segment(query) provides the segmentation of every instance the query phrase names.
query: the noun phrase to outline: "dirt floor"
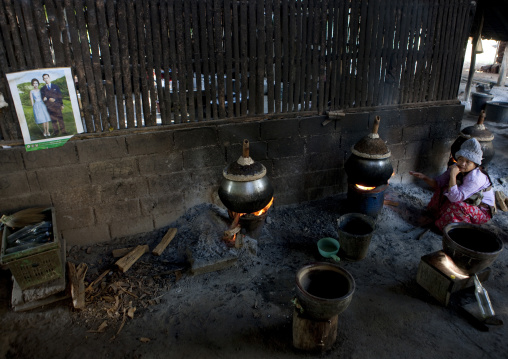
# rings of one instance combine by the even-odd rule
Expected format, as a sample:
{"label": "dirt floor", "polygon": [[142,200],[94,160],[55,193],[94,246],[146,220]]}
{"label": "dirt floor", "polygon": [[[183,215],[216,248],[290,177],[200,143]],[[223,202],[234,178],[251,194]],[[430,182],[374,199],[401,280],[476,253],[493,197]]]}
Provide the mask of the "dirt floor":
{"label": "dirt floor", "polygon": [[[459,313],[459,305],[475,300],[471,289],[454,294],[448,308],[441,305],[416,283],[416,272],[422,256],[442,249],[441,236],[429,231],[420,239],[423,230],[418,223],[423,209],[432,193],[422,182],[414,185],[391,185],[385,197],[399,205],[385,205],[379,216],[367,257],[357,262],[342,260],[339,264],[354,276],[356,287],[351,304],[339,317],[337,340],[331,349],[322,353],[301,352],[292,347],[292,321],[296,271],[307,263],[332,260],[320,257],[316,245],[317,239],[328,236],[337,238],[336,220],[347,210],[345,195],[293,206],[276,206],[271,209],[259,239],[250,241],[242,250],[228,250],[218,245],[209,246],[205,253],[189,253],[192,245],[212,242],[221,235],[221,227],[228,225],[222,209],[205,204],[193,208],[170,226],[179,229],[176,236],[161,257],[146,253],[126,274],[115,270],[111,250],[146,242],[152,249],[166,233],[166,229],[135,238],[126,238],[105,244],[68,248],[68,260],[78,264],[83,262],[88,264],[87,282],[93,281],[106,270],[104,281],[88,293],[87,308],[82,311],[74,311],[69,299],[26,312],[14,312],[10,306],[12,282],[8,271],[0,271],[0,358],[289,358],[300,357],[315,358],[427,358],[431,357],[506,358],[508,351],[508,249],[503,250],[492,266],[490,278],[484,282],[497,315],[506,324],[499,326],[488,325],[488,331],[480,330]],[[495,135],[494,143],[496,154],[489,168],[496,189],[508,193],[508,124],[487,122],[487,126]],[[222,256],[231,259],[220,264],[226,269],[193,275],[188,263],[189,255],[204,261]],[[486,227],[495,232],[507,246],[508,240],[508,213],[500,212]],[[473,125],[477,118],[466,113],[462,127]]]}

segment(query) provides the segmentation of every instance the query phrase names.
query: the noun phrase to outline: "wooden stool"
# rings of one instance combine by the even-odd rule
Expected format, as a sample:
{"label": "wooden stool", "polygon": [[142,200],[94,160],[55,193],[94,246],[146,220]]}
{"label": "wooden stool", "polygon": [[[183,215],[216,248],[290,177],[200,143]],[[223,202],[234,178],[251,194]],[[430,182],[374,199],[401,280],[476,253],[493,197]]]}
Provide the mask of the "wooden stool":
{"label": "wooden stool", "polygon": [[295,309],[293,315],[293,346],[298,349],[311,351],[314,350],[319,350],[324,351],[330,349],[336,340],[337,334],[338,314],[327,320],[321,320],[309,318],[299,313],[297,309]]}

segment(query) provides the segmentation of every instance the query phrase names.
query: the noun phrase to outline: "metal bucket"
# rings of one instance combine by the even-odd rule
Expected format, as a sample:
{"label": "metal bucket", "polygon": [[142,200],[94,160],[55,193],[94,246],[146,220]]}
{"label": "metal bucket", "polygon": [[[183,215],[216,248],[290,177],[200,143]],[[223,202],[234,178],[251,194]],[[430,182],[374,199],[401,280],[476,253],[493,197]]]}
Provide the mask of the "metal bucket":
{"label": "metal bucket", "polygon": [[367,255],[375,225],[374,219],[366,215],[358,213],[350,213],[342,216],[338,219],[338,226],[337,230],[339,235],[340,251],[342,257],[351,260],[356,261],[364,259]]}
{"label": "metal bucket", "polygon": [[486,120],[494,122],[508,123],[508,102],[499,102],[487,102],[486,107]]}
{"label": "metal bucket", "polygon": [[471,93],[471,114],[480,114],[481,110],[483,110],[487,102],[492,100],[494,97],[493,95],[482,93]]}

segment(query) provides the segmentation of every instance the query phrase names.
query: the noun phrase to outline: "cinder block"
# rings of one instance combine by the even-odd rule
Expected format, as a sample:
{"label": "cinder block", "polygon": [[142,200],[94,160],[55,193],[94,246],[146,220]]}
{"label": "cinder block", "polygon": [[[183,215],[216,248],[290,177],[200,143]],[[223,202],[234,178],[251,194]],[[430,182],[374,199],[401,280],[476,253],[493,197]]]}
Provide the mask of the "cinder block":
{"label": "cinder block", "polygon": [[207,127],[205,128],[197,128],[185,130],[178,130],[174,132],[174,142],[176,150],[186,150],[195,148],[199,147],[212,146],[218,146],[218,136],[215,128],[211,127]]}
{"label": "cinder block", "polygon": [[217,166],[226,166],[225,153],[222,147],[216,146],[212,147],[208,147],[198,148],[183,151],[183,165],[185,170],[188,170],[196,168],[210,167]]}
{"label": "cinder block", "polygon": [[110,225],[110,230],[112,239],[114,239],[132,235],[145,233],[154,230],[153,221],[151,217],[140,217],[128,221],[124,221],[120,220],[112,222]]}
{"label": "cinder block", "polygon": [[76,146],[80,163],[84,163],[87,164],[91,162],[102,161],[109,159],[124,157],[127,155],[127,148],[124,136],[117,136],[113,137],[107,137],[103,138],[78,141],[76,142]]}
{"label": "cinder block", "polygon": [[78,163],[78,158],[75,143],[75,141],[71,142],[67,142],[64,146],[46,150],[32,151],[23,153],[25,165],[27,170],[36,169],[73,165]]}
{"label": "cinder block", "polygon": [[296,175],[305,172],[306,168],[306,161],[305,157],[291,157],[293,158],[277,159],[273,159],[273,168],[272,177],[278,177],[292,175]]}
{"label": "cinder block", "polygon": [[42,190],[57,191],[61,190],[65,187],[70,188],[77,188],[91,184],[90,183],[89,170],[87,165],[82,164],[80,165],[74,165],[48,169],[40,169],[36,171],[38,180]]}
{"label": "cinder block", "polygon": [[274,197],[277,197],[287,192],[297,192],[302,193],[304,188],[304,174],[295,175],[280,177],[272,178],[272,183],[274,187]]}
{"label": "cinder block", "polygon": [[183,206],[181,209],[166,213],[157,215],[154,214],[152,217],[153,218],[154,228],[157,229],[163,228],[168,226],[172,223],[179,219],[179,217],[183,215],[184,211]]}
{"label": "cinder block", "polygon": [[177,211],[183,211],[184,205],[184,196],[182,192],[178,191],[179,192],[170,192],[163,196],[151,197],[146,197],[140,198],[141,214],[143,216],[159,216],[163,215]]}
{"label": "cinder block", "polygon": [[458,124],[456,121],[448,120],[447,121],[443,121],[439,123],[435,123],[431,126],[430,130],[430,134],[431,138],[436,139],[452,139],[450,138],[456,139],[459,135],[460,131],[456,129]]}
{"label": "cinder block", "polygon": [[100,224],[108,223],[122,219],[126,220],[136,218],[141,216],[140,204],[138,198],[132,198],[130,199],[124,200],[98,206],[95,207],[96,222]]}
{"label": "cinder block", "polygon": [[411,142],[415,141],[428,140],[430,131],[429,126],[426,124],[424,125],[405,127],[402,130],[402,140],[404,141]]}
{"label": "cinder block", "polygon": [[56,217],[57,227],[61,231],[69,229],[74,229],[84,227],[92,227],[95,223],[95,218],[92,206],[85,208],[74,209],[66,210],[55,210]]}
{"label": "cinder block", "polygon": [[56,210],[60,210],[76,209],[88,206],[92,207],[100,203],[100,191],[101,187],[89,185],[75,188],[66,187],[65,186],[59,190],[51,191],[51,198]]}
{"label": "cinder block", "polygon": [[277,193],[273,196],[275,197],[274,203],[279,206],[288,205],[297,203],[301,203],[307,201],[307,197],[304,191],[292,191],[290,192],[283,192]]}
{"label": "cinder block", "polygon": [[192,180],[190,172],[178,172],[169,174],[153,176],[147,176],[145,177],[148,183],[149,192],[150,196],[155,197],[164,195],[168,193],[177,192],[181,192],[186,188],[195,184]]}
{"label": "cinder block", "polygon": [[454,139],[434,139],[432,142],[432,155],[435,156],[442,156],[448,158],[450,158],[449,157],[451,153],[451,147],[454,142],[455,142],[456,138],[452,138]]}
{"label": "cinder block", "polygon": [[[311,201],[321,199],[332,196],[337,195],[343,192],[343,186],[341,185],[334,185],[336,186],[331,186],[315,188],[310,188],[305,190],[307,199],[307,201]],[[337,213],[339,209],[337,203]]]}
{"label": "cinder block", "polygon": [[428,107],[420,107],[418,108],[411,108],[401,109],[400,112],[401,126],[412,126],[425,124],[429,123],[428,119],[429,115]]}
{"label": "cinder block", "polygon": [[261,139],[266,140],[277,140],[291,138],[297,138],[299,135],[299,121],[296,119],[290,118],[292,119],[286,119],[268,120],[262,121],[260,125],[261,135]]}
{"label": "cinder block", "polygon": [[317,153],[306,156],[305,161],[306,162],[305,169],[306,172],[311,172],[324,170],[335,169],[343,168],[344,164],[343,156],[341,151],[337,151],[335,152]]}
{"label": "cinder block", "polygon": [[110,233],[108,225],[104,224],[99,224],[88,227],[85,227],[65,230],[61,231],[62,235],[62,238],[64,238],[68,247],[75,245],[89,245],[97,243],[109,241],[112,239]]}
{"label": "cinder block", "polygon": [[4,173],[0,174],[0,198],[12,197],[14,195],[19,194],[26,193],[30,191],[26,174],[24,171],[16,171],[18,172]]}
{"label": "cinder block", "polygon": [[0,213],[5,214],[11,214],[16,212],[20,210],[32,207],[49,207],[52,205],[51,198],[48,192],[30,192],[28,193],[20,194],[16,193],[11,197],[2,197],[2,201],[0,201]]}
{"label": "cinder block", "polygon": [[139,175],[137,160],[133,157],[114,159],[113,161],[107,161],[90,163],[89,167],[92,183],[98,185],[112,181],[123,179],[128,179]]}
{"label": "cinder block", "polygon": [[220,144],[227,147],[232,146],[238,144],[242,144],[244,139],[248,139],[251,144],[260,140],[260,122],[252,122],[250,123],[234,123],[222,125],[218,126],[218,135]]}
{"label": "cinder block", "polygon": [[330,152],[334,152],[340,149],[340,142],[341,138],[340,134],[336,133],[337,134],[331,134],[315,136],[310,136],[306,138],[306,145],[307,153],[317,153]]}
{"label": "cinder block", "polygon": [[139,133],[126,136],[126,142],[127,150],[130,155],[137,155],[156,154],[172,150],[174,146],[173,131],[156,131],[158,132],[146,133]]}
{"label": "cinder block", "polygon": [[[343,118],[336,120],[336,130],[343,134],[354,134],[363,133],[363,135],[369,134],[369,112],[358,112],[356,113],[347,113]],[[363,136],[360,134],[358,140]]]}
{"label": "cinder block", "polygon": [[376,116],[380,116],[380,124],[379,129],[396,127],[400,127],[404,125],[404,123],[401,118],[401,115],[398,109],[389,109],[391,110],[386,110],[374,111],[370,113],[369,118],[369,128],[372,129]]}
{"label": "cinder block", "polygon": [[328,135],[337,132],[336,127],[336,120],[332,120],[325,125],[322,124],[326,121],[329,120],[328,116],[315,116],[311,117],[307,117],[299,119],[299,132],[301,137],[316,135]]}
{"label": "cinder block", "polygon": [[26,171],[27,180],[30,188],[30,191],[32,191],[36,192],[41,191],[40,183],[39,182],[36,171]]}
{"label": "cinder block", "polygon": [[308,189],[309,188],[322,187],[331,186],[335,186],[340,185],[341,180],[344,172],[342,169],[330,169],[332,170],[327,170],[308,173],[305,174],[304,184],[304,188]]}
{"label": "cinder block", "polygon": [[131,179],[125,179],[106,183],[100,186],[100,196],[101,202],[112,203],[117,203],[122,201],[126,201],[134,198],[136,199],[147,195],[149,191],[147,181],[145,177],[139,177]]}
{"label": "cinder block", "polygon": [[415,159],[421,157],[428,156],[432,156],[436,154],[432,150],[432,142],[428,140],[424,141],[418,141],[410,142],[406,144],[406,151],[404,156],[398,158],[403,159]]}
{"label": "cinder block", "polygon": [[296,156],[300,156],[304,155],[304,141],[301,139],[293,139],[288,138],[282,139],[276,141],[272,141],[268,142],[268,157],[272,159],[290,157]]}
{"label": "cinder block", "polygon": [[404,127],[380,127],[378,133],[381,139],[387,143],[387,145],[397,144],[402,142],[403,140],[403,131]]}
{"label": "cinder block", "polygon": [[399,144],[392,144],[388,145],[388,148],[391,152],[391,157],[390,157],[392,161],[400,159],[405,158],[406,150],[406,145],[401,143],[397,143]]}
{"label": "cinder block", "polygon": [[[267,159],[267,142],[249,142],[249,154],[251,158],[255,161],[259,161]],[[239,143],[235,143],[225,147],[226,153],[226,161],[228,164],[234,161],[238,160],[239,157],[242,156],[243,146],[243,142]]]}
{"label": "cinder block", "polygon": [[181,171],[183,168],[183,157],[182,153],[178,151],[179,152],[165,152],[153,154],[150,155],[137,157],[139,166],[139,170],[142,175],[163,174]]}
{"label": "cinder block", "polygon": [[[6,149],[0,149],[0,168],[2,169],[2,173],[14,172],[16,171],[23,170],[24,168],[22,156],[24,151],[19,146],[14,148]],[[45,152],[43,151],[32,151],[35,152]]]}

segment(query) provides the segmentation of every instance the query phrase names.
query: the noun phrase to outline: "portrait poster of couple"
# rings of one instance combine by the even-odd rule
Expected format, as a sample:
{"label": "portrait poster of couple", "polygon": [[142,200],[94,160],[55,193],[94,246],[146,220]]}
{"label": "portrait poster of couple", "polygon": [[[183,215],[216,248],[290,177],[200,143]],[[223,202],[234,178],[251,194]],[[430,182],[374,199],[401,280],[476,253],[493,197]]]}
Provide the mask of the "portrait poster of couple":
{"label": "portrait poster of couple", "polygon": [[83,132],[83,126],[72,74],[70,68],[47,68],[6,74],[24,140],[26,150],[31,151],[62,146],[74,135]]}

